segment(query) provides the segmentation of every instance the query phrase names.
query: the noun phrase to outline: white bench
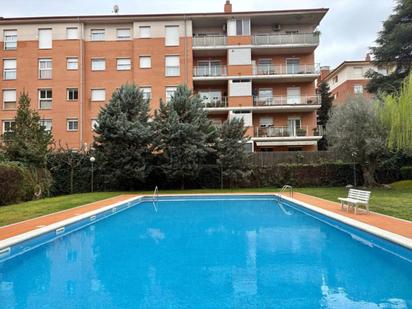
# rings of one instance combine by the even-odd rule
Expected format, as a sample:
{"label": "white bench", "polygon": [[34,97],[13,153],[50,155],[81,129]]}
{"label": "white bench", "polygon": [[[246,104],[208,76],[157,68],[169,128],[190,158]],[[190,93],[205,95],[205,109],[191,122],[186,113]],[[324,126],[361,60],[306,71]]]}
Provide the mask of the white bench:
{"label": "white bench", "polygon": [[369,212],[369,205],[368,205],[371,193],[370,191],[366,191],[353,189],[350,189],[348,193],[348,197],[346,198],[338,198],[338,199],[341,203],[341,209],[343,210],[345,206],[349,212],[350,207],[354,208],[354,212],[356,215],[358,206],[364,206],[367,211],[368,214]]}

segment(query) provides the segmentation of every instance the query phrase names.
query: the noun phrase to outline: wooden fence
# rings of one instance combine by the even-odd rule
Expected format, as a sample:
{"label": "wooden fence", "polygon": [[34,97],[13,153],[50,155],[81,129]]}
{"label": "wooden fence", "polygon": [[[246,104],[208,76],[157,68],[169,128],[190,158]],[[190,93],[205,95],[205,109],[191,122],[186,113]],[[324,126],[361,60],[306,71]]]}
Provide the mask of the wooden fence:
{"label": "wooden fence", "polygon": [[340,159],[333,153],[326,151],[318,151],[316,152],[255,152],[250,154],[250,161],[253,165],[262,166],[272,166],[280,164],[316,164],[336,162]]}

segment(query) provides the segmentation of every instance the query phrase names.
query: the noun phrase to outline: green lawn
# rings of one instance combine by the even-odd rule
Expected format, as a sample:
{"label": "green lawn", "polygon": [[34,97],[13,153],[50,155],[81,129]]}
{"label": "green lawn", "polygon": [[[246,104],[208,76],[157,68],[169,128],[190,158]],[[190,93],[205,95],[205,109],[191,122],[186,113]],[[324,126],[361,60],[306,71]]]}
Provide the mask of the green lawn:
{"label": "green lawn", "polygon": [[[122,192],[99,192],[97,193],[90,193],[69,195],[28,202],[0,207],[0,226],[2,226],[20,221],[63,210],[122,194]],[[405,219],[412,221],[412,181],[403,181],[393,184],[391,189],[376,188],[372,190],[372,195],[370,203],[371,210],[381,213]],[[347,195],[347,189],[342,187],[333,187],[331,188],[297,188],[296,191],[308,194],[336,202],[338,197]],[[252,188],[247,189],[222,190],[214,189],[188,190],[163,190],[159,193],[214,193],[237,192],[277,192],[279,188]],[[152,194],[152,191],[141,191],[132,193],[147,194]]]}

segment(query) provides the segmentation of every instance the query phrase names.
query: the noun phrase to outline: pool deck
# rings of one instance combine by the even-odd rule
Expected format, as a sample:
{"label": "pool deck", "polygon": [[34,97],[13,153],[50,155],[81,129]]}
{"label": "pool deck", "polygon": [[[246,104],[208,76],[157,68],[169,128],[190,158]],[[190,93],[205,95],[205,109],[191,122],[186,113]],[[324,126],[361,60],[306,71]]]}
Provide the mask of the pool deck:
{"label": "pool deck", "polygon": [[[342,211],[339,203],[326,200],[301,193],[295,192],[292,197],[297,200],[323,209],[361,222],[408,238],[412,240],[412,222],[372,212],[368,215],[364,213],[360,213],[356,215],[350,212]],[[36,230],[55,223],[68,219],[118,203],[137,196],[131,194],[129,195],[122,195],[84,205],[32,219],[5,226],[0,228],[0,240],[2,240]],[[243,194],[258,195],[257,193],[241,193]],[[238,192],[233,195],[241,195]],[[260,193],[264,195],[269,193]]]}

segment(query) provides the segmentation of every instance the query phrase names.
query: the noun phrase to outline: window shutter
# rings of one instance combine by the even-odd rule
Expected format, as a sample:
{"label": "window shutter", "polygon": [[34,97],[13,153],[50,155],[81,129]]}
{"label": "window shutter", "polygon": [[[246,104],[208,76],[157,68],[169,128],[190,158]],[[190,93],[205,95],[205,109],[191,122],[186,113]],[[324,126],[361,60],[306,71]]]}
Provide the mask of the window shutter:
{"label": "window shutter", "polygon": [[39,48],[42,49],[47,49],[52,48],[52,29],[39,29]]}
{"label": "window shutter", "polygon": [[179,27],[177,26],[166,26],[165,30],[166,34],[166,38],[165,45],[168,46],[178,46],[179,44]]}

